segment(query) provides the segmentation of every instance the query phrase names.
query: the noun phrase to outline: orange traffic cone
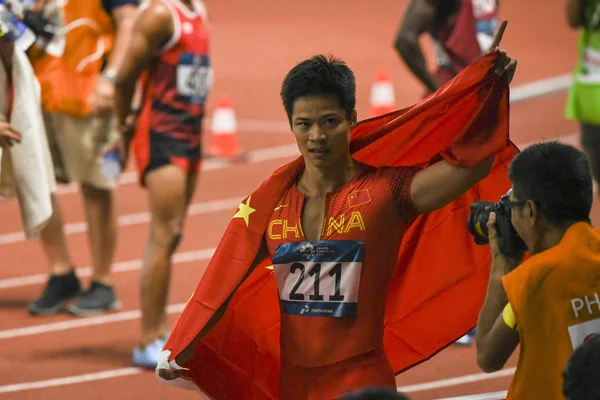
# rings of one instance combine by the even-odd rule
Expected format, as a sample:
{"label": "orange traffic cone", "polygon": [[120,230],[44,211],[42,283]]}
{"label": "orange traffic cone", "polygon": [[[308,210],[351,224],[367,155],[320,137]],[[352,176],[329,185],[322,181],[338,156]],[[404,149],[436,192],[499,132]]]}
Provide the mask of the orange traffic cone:
{"label": "orange traffic cone", "polygon": [[227,95],[223,95],[216,101],[216,106],[212,120],[211,127],[212,138],[210,150],[211,157],[223,157],[234,158],[240,156],[240,148],[237,136],[237,123],[235,114],[231,100]]}
{"label": "orange traffic cone", "polygon": [[396,108],[396,103],[394,90],[389,73],[385,69],[381,68],[377,73],[371,89],[370,102],[370,117],[375,117],[394,111]]}

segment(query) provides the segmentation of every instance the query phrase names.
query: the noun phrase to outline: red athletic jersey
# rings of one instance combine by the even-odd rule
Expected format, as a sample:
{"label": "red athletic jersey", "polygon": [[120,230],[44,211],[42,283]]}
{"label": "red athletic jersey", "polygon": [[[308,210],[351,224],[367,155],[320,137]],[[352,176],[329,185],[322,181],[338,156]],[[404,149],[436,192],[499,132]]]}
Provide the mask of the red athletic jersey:
{"label": "red athletic jersey", "polygon": [[209,40],[210,32],[205,7],[200,0],[192,0],[194,12],[178,0],[161,0],[170,10],[173,18],[174,34],[155,61],[144,73],[139,82],[139,86],[142,103],[133,145],[137,156],[140,170],[145,168],[158,157],[183,158],[194,162],[200,160],[201,127],[206,98],[212,83],[212,72],[209,54]]}
{"label": "red athletic jersey", "polygon": [[304,195],[293,186],[283,195],[270,220],[265,234],[277,282],[281,308],[281,357],[297,365],[311,367],[332,364],[372,350],[383,345],[384,314],[388,288],[397,263],[397,257],[402,237],[417,215],[410,197],[410,185],[418,168],[390,167],[375,168],[364,164],[358,164],[359,170],[351,181],[327,195],[325,212],[320,240],[307,242],[301,226]]}

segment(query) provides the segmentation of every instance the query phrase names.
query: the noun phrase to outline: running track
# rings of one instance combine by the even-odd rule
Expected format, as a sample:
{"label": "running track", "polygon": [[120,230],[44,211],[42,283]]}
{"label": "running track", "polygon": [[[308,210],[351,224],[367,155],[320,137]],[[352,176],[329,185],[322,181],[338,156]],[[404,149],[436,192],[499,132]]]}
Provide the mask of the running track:
{"label": "running track", "polygon": [[[370,85],[376,70],[384,66],[391,72],[399,108],[415,102],[421,97],[421,89],[399,61],[390,44],[407,0],[207,0],[214,30],[213,49],[216,80],[212,98],[225,93],[231,96],[238,116],[242,146],[251,153],[250,162],[235,166],[209,160],[193,201],[183,240],[175,258],[169,303],[169,319],[173,323],[203,272],[209,258],[240,199],[256,187],[267,174],[296,155],[292,136],[287,130],[284,113],[278,97],[280,83],[286,71],[298,61],[318,52],[330,52],[346,60],[358,76],[358,114],[366,117]],[[193,393],[171,388],[156,381],[152,373],[129,367],[131,352],[137,340],[139,324],[138,301],[139,263],[148,230],[148,218],[145,194],[135,183],[134,175],[127,173],[117,192],[121,228],[114,270],[116,290],[125,307],[120,312],[87,319],[76,319],[63,315],[47,318],[32,318],[26,311],[27,303],[39,293],[46,278],[46,264],[39,243],[23,239],[17,202],[13,199],[0,203],[0,257],[2,268],[0,278],[0,398],[8,400],[41,399],[148,399],[178,398],[182,400],[199,398]],[[511,115],[513,140],[520,145],[555,137],[576,145],[577,125],[563,118],[568,73],[574,66],[576,34],[568,30],[564,21],[562,0],[504,0],[500,15],[510,21],[501,46],[520,61],[513,85]],[[485,393],[473,399],[498,399],[508,386],[516,358],[512,358],[503,371],[489,375],[481,374],[476,365],[474,348],[450,347],[430,360],[398,377],[397,385],[414,399],[436,399]],[[70,251],[84,281],[88,282],[90,259],[80,198],[73,187],[62,187],[59,195],[65,214]],[[595,203],[593,220],[600,223],[599,207]]]}

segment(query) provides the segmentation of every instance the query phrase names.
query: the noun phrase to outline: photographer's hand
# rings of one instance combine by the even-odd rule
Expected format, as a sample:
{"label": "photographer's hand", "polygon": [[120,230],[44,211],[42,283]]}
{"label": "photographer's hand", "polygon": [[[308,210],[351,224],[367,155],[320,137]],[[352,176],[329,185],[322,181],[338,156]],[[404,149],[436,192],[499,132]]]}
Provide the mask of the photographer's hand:
{"label": "photographer's hand", "polygon": [[501,277],[507,274],[516,268],[522,261],[525,253],[523,252],[519,253],[517,257],[515,258],[510,257],[501,252],[500,248],[499,239],[495,228],[496,220],[496,214],[491,211],[487,224],[490,248],[492,259],[492,273],[500,276]]}
{"label": "photographer's hand", "polygon": [[504,321],[502,313],[508,302],[507,296],[502,283],[502,277],[514,269],[522,261],[522,254],[517,258],[509,257],[500,251],[499,239],[495,228],[496,216],[492,211],[487,224],[489,241],[491,250],[492,262],[491,270],[486,297],[479,315],[476,334],[477,360],[478,364],[482,370],[489,373],[502,369],[519,343],[519,335],[518,331],[507,326]]}

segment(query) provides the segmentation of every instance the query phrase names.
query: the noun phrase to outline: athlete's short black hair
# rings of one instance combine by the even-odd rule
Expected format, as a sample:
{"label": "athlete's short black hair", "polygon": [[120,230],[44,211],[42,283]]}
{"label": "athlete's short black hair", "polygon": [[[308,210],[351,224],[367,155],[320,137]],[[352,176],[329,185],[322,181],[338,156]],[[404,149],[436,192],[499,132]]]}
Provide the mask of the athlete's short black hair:
{"label": "athlete's short black hair", "polygon": [[513,185],[514,196],[519,200],[531,200],[535,202],[546,219],[553,225],[562,227],[571,223],[581,221],[589,221],[593,198],[593,184],[589,162],[585,154],[581,151],[572,146],[554,141],[531,145],[514,157],[509,168],[509,178]]}
{"label": "athlete's short black hair", "polygon": [[295,101],[299,98],[314,96],[331,95],[336,97],[340,105],[346,112],[349,119],[356,106],[356,85],[354,73],[343,61],[335,57],[319,54],[299,63],[290,70],[283,81],[280,94],[290,125]]}
{"label": "athlete's short black hair", "polygon": [[576,349],[570,358],[563,375],[563,394],[569,400],[596,400],[600,399],[600,334],[591,337]]}

